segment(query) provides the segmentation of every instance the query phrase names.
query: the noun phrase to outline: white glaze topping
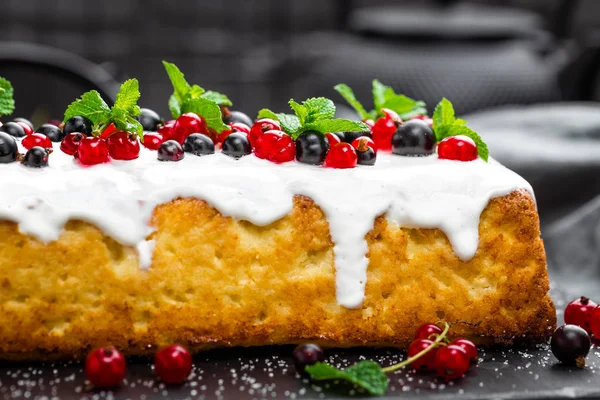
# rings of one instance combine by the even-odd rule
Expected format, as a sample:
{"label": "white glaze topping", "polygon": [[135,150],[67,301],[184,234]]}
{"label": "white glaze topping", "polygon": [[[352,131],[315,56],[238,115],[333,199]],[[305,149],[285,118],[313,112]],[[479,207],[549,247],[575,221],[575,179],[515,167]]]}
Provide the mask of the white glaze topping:
{"label": "white glaze topping", "polygon": [[466,261],[475,255],[478,245],[478,228],[480,215],[490,199],[508,194],[517,189],[525,189],[533,195],[531,187],[523,178],[492,160],[488,163],[479,160],[465,163],[438,159],[436,155],[420,158],[402,157],[380,152],[375,166],[360,166],[354,169],[340,170],[305,165],[294,162],[278,165],[259,159],[252,155],[236,160],[219,153],[202,157],[188,155],[180,162],[158,162],[155,152],[142,148],[139,159],[131,161],[114,161],[108,164],[83,168],[55,145],[54,153],[50,155],[49,167],[41,169],[28,168],[18,163],[0,164],[0,218],[16,222],[22,232],[46,242],[57,240],[67,220],[78,219],[90,222],[124,245],[135,246],[140,254],[140,267],[147,268],[151,265],[153,243],[145,240],[153,228],[148,224],[155,206],[180,197],[195,197],[205,200],[225,215],[248,221],[261,226],[267,225],[287,215],[292,210],[294,193],[309,196],[319,205],[327,217],[334,246],[336,273],[336,290],[338,303],[349,308],[359,307],[363,301],[368,265],[366,235],[372,228],[376,217],[385,214],[389,220],[403,227],[438,228],[445,232],[459,258]]}

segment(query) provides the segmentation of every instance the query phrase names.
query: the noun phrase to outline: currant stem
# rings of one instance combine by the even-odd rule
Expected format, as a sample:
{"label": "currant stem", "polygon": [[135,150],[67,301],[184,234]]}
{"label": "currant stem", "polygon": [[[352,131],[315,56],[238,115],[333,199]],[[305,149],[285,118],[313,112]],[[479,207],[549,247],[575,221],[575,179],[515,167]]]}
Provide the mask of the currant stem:
{"label": "currant stem", "polygon": [[387,373],[396,371],[410,364],[424,355],[436,347],[440,343],[444,340],[451,326],[447,323],[444,323],[445,325],[443,332],[438,336],[432,344],[420,352],[400,363],[389,366],[385,368],[382,368],[382,372]]}

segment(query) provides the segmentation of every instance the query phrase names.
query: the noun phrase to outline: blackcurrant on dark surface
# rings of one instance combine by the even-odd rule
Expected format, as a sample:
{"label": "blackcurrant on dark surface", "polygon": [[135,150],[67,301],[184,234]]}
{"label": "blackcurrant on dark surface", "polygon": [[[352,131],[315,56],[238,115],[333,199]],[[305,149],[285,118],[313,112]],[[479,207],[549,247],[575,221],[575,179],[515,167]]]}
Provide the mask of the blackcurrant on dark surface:
{"label": "blackcurrant on dark surface", "polygon": [[230,111],[230,115],[224,119],[224,123],[228,124],[231,123],[242,123],[250,127],[254,124],[252,120],[249,116],[244,113],[240,111]]}
{"label": "blackcurrant on dark surface", "polygon": [[16,141],[12,136],[5,132],[0,131],[0,163],[10,163],[16,161],[18,153],[18,147]]}
{"label": "blackcurrant on dark surface", "polygon": [[411,120],[402,124],[395,133],[392,138],[392,153],[404,156],[426,156],[435,152],[436,144],[436,139],[432,128],[426,123],[420,120]]}
{"label": "blackcurrant on dark surface", "polygon": [[7,122],[7,123],[3,125],[0,127],[0,131],[1,131],[5,132],[14,137],[19,138],[24,137],[26,134],[24,129],[21,125],[16,122]]}
{"label": "blackcurrant on dark surface", "polygon": [[49,152],[42,147],[38,146],[34,146],[29,150],[26,153],[23,159],[23,164],[28,167],[38,168],[47,167],[48,165],[48,160]]}
{"label": "blackcurrant on dark surface", "polygon": [[322,165],[329,150],[329,143],[324,134],[314,131],[307,131],[300,134],[296,140],[296,159],[302,163],[316,165]]}
{"label": "blackcurrant on dark surface", "polygon": [[215,147],[213,141],[206,134],[195,133],[190,135],[185,139],[183,147],[184,151],[199,156],[213,154],[215,151]]}
{"label": "blackcurrant on dark surface", "polygon": [[371,147],[368,147],[366,151],[361,151],[357,150],[357,158],[358,156],[357,163],[360,165],[375,165],[377,154]]}
{"label": "blackcurrant on dark surface", "polygon": [[20,123],[24,123],[30,127],[31,127],[32,131],[34,128],[33,123],[29,120],[25,118],[17,117],[19,118],[14,118],[13,121],[14,122]]}
{"label": "blackcurrant on dark surface", "polygon": [[564,364],[569,365],[575,365],[582,369],[585,365],[585,358],[589,352],[591,345],[591,341],[587,332],[581,327],[574,325],[563,325],[556,330],[552,336],[551,341],[551,350],[555,357]]}
{"label": "blackcurrant on dark surface", "polygon": [[87,136],[91,136],[93,124],[88,118],[80,116],[74,116],[65,122],[63,129],[65,135],[73,132],[82,133]]}
{"label": "blackcurrant on dark surface", "polygon": [[305,372],[305,367],[312,365],[318,362],[323,362],[325,358],[324,353],[320,346],[310,343],[298,345],[293,352],[293,357],[296,369],[301,374]]}
{"label": "blackcurrant on dark surface", "polygon": [[238,132],[233,132],[223,141],[222,146],[222,152],[227,155],[236,159],[240,158],[251,153],[252,149],[250,142],[245,134]]}
{"label": "blackcurrant on dark surface", "polygon": [[[61,142],[65,136],[65,133],[58,127],[52,124],[46,123],[37,128],[35,132],[43,134],[50,138],[51,141],[56,142]],[[74,132],[78,132],[80,131],[71,131]],[[85,134],[84,132],[79,132],[81,133]]]}
{"label": "blackcurrant on dark surface", "polygon": [[351,143],[356,139],[359,137],[365,136],[371,138],[372,138],[372,134],[369,130],[365,132],[343,132],[343,138],[340,138],[342,142]]}
{"label": "blackcurrant on dark surface", "polygon": [[184,158],[184,152],[182,147],[177,141],[173,140],[167,140],[160,145],[157,152],[158,154],[157,156],[159,161],[179,161]]}
{"label": "blackcurrant on dark surface", "polygon": [[146,108],[141,108],[141,112],[136,118],[140,123],[143,127],[144,131],[149,132],[156,132],[158,128],[163,122],[158,114],[154,111],[150,109]]}

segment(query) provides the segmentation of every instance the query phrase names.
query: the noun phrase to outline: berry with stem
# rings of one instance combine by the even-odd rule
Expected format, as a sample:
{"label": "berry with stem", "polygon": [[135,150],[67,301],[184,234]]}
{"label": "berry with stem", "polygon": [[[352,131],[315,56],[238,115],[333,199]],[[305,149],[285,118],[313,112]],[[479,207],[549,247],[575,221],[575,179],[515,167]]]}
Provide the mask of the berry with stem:
{"label": "berry with stem", "polygon": [[23,159],[23,165],[30,167],[37,168],[48,167],[48,157],[51,151],[45,148],[38,146],[34,146],[29,149],[26,153]]}
{"label": "berry with stem", "polygon": [[435,324],[422,324],[417,330],[415,335],[415,339],[430,339],[436,335],[441,335],[443,331],[440,327]]}
{"label": "berry with stem", "polygon": [[466,352],[470,362],[472,365],[477,364],[478,360],[478,353],[476,345],[471,341],[467,339],[461,338],[453,340],[450,344],[459,346],[463,348]]}
{"label": "berry with stem", "polygon": [[281,126],[279,122],[272,119],[265,118],[257,120],[252,126],[250,134],[248,136],[249,141],[254,148],[258,139],[261,136],[266,132],[272,130],[276,130],[281,131]]}
{"label": "berry with stem", "polygon": [[126,370],[126,364],[125,359],[119,351],[110,347],[108,348],[101,348],[93,350],[88,354],[85,364],[85,373],[89,381],[98,388],[111,388],[119,385],[125,376]]}
{"label": "berry with stem", "polygon": [[63,152],[69,155],[75,155],[81,141],[85,136],[81,133],[71,133],[65,136],[61,143],[60,148]]}
{"label": "berry with stem", "polygon": [[585,359],[591,347],[591,341],[589,336],[583,328],[575,325],[564,325],[556,329],[552,336],[550,344],[552,352],[556,358],[564,364],[569,365],[574,365],[580,368],[585,368]]}
{"label": "berry with stem", "polygon": [[357,163],[361,165],[374,165],[376,161],[377,153],[374,141],[370,138],[366,137],[359,137],[353,141],[352,146],[356,149],[357,157]]}
{"label": "berry with stem", "polygon": [[564,314],[564,319],[565,323],[579,326],[586,330],[589,334],[593,333],[590,325],[593,312],[598,305],[585,296],[581,296],[580,298],[569,303],[565,309]]}
{"label": "berry with stem", "polygon": [[137,135],[123,131],[119,131],[111,135],[107,140],[106,139],[109,149],[109,153],[112,158],[118,160],[132,160],[139,157],[140,147]]}
{"label": "berry with stem", "polygon": [[[434,347],[432,350],[420,357],[415,359],[410,365],[416,370],[425,371],[429,371],[435,369],[435,360],[437,352],[437,348]],[[407,355],[409,358],[415,356],[424,350],[431,346],[434,346],[434,341],[427,339],[417,339],[411,343],[407,351]]]}

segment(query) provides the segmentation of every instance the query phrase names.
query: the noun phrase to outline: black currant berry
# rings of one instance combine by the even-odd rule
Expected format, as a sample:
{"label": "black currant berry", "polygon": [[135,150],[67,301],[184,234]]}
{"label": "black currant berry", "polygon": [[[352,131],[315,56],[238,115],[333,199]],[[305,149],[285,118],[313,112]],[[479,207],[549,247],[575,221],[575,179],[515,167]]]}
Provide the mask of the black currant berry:
{"label": "black currant berry", "polygon": [[35,146],[27,151],[23,159],[23,164],[28,167],[38,168],[47,167],[48,165],[49,151],[39,146]]}
{"label": "black currant berry", "polygon": [[215,151],[215,147],[213,142],[210,137],[204,134],[197,133],[193,133],[186,138],[184,142],[183,147],[184,151],[199,156],[213,154]]}
{"label": "black currant berry", "polygon": [[302,163],[316,165],[322,165],[329,150],[329,144],[327,138],[322,133],[314,131],[305,131],[296,140],[296,159]]}
{"label": "black currant berry", "polygon": [[158,126],[163,124],[163,122],[158,114],[154,111],[150,109],[146,108],[142,108],[140,114],[136,118],[140,123],[142,125],[145,132],[157,132]]}
{"label": "black currant berry", "polygon": [[74,116],[65,122],[63,129],[65,135],[76,132],[77,133],[82,133],[87,136],[91,136],[93,124],[88,118],[80,116]]}
{"label": "black currant berry", "polygon": [[299,373],[303,374],[305,371],[305,367],[308,366],[313,365],[318,362],[323,362],[325,358],[324,353],[320,346],[310,343],[298,345],[293,352],[293,357],[296,369]]}
{"label": "black currant berry", "polygon": [[18,154],[18,147],[16,141],[12,136],[5,132],[0,131],[0,163],[11,163],[16,161]]}
{"label": "black currant berry", "polygon": [[343,138],[339,138],[342,142],[351,143],[356,139],[363,136],[367,137],[372,138],[372,133],[369,131],[365,132],[343,132]]}
{"label": "black currant berry", "polygon": [[434,133],[431,127],[426,123],[420,120],[411,120],[402,124],[395,133],[392,138],[392,153],[404,156],[426,156],[435,152],[436,145],[436,141]]}
{"label": "black currant berry", "polygon": [[376,159],[377,156],[375,151],[370,147],[368,147],[367,150],[363,151],[358,151],[357,149],[357,163],[360,165],[375,165]]}
{"label": "black currant berry", "polygon": [[575,365],[580,368],[585,368],[585,358],[589,352],[591,345],[591,341],[587,332],[581,327],[574,325],[563,325],[556,330],[552,336],[551,341],[551,350],[555,357],[564,364],[569,365]]}
{"label": "black currant berry", "polygon": [[160,145],[157,152],[157,157],[159,161],[179,161],[184,158],[184,152],[182,147],[177,141],[173,140],[167,140]]}
{"label": "black currant berry", "polygon": [[[61,142],[64,137],[65,137],[65,133],[57,126],[52,124],[46,123],[37,128],[35,132],[44,134],[46,136],[53,142]],[[79,131],[72,131],[75,132],[81,132]]]}
{"label": "black currant berry", "polygon": [[223,141],[222,146],[222,152],[227,155],[236,159],[238,159],[246,155],[250,154],[252,150],[251,145],[246,135],[242,133],[238,132],[233,132]]}
{"label": "black currant berry", "polygon": [[0,131],[5,132],[14,137],[19,138],[26,136],[25,130],[24,129],[21,125],[16,122],[8,122],[0,127]]}
{"label": "black currant berry", "polygon": [[18,117],[20,118],[15,118],[14,117],[13,122],[22,123],[24,123],[29,126],[33,131],[34,128],[33,123],[27,119],[26,118],[22,118]]}
{"label": "black currant berry", "polygon": [[224,122],[225,124],[234,123],[242,123],[250,127],[254,124],[251,118],[244,113],[240,111],[230,111],[230,114],[226,117],[224,118]]}

